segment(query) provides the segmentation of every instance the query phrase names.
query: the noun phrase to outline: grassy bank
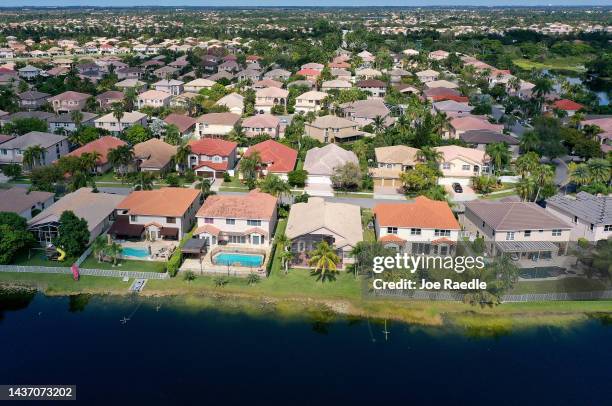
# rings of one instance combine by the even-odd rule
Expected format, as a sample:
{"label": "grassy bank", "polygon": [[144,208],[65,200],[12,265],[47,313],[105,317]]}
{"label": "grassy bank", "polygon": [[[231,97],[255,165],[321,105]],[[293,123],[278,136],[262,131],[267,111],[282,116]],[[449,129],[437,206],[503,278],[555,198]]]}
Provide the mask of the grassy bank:
{"label": "grassy bank", "polygon": [[536,70],[546,69],[553,71],[563,71],[577,73],[581,73],[585,71],[584,63],[586,63],[587,59],[583,57],[560,57],[547,59],[541,62],[525,59],[517,59],[513,60],[513,63],[520,68],[525,70],[538,69]]}

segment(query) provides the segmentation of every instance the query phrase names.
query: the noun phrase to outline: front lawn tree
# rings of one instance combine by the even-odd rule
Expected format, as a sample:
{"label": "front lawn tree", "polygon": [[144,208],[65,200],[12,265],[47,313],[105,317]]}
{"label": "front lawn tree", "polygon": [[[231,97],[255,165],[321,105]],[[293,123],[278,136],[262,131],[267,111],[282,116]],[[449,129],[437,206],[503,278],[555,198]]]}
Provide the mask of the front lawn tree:
{"label": "front lawn tree", "polygon": [[58,232],[58,236],[54,239],[54,245],[63,249],[68,256],[75,257],[79,256],[85,250],[90,238],[90,234],[87,221],[83,218],[79,218],[71,211],[64,211],[60,217]]}
{"label": "front lawn tree", "polygon": [[335,188],[342,190],[355,190],[361,188],[362,176],[360,167],[356,164],[352,162],[348,162],[340,167],[335,168],[331,178],[332,183]]}

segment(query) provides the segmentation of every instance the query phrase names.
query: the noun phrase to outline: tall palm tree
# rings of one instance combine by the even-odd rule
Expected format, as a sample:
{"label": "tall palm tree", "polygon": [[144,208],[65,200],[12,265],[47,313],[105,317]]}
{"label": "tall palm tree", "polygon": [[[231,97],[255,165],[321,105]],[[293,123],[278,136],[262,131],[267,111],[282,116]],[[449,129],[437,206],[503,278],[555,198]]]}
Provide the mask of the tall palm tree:
{"label": "tall palm tree", "polygon": [[539,156],[534,152],[529,152],[523,155],[522,155],[517,159],[515,164],[517,172],[521,175],[521,178],[524,178],[531,174],[537,167],[539,164]]}
{"label": "tall palm tree", "polygon": [[133,163],[135,158],[133,148],[127,145],[122,145],[112,149],[108,153],[108,160],[115,169],[120,175],[120,176],[124,176],[127,172],[129,165]]}
{"label": "tall palm tree", "polygon": [[508,82],[508,87],[515,92],[517,92],[520,90],[521,86],[521,80],[517,77],[512,77]]}
{"label": "tall palm tree", "polygon": [[531,197],[532,197],[537,187],[533,178],[530,177],[520,179],[515,188],[522,201],[531,201]]}
{"label": "tall palm tree", "polygon": [[189,156],[191,153],[191,146],[187,143],[183,143],[178,146],[174,159],[178,170],[181,175],[183,174],[188,162]]}
{"label": "tall palm tree", "polygon": [[535,183],[537,187],[536,193],[534,201],[538,201],[540,195],[543,188],[554,180],[555,173],[553,168],[548,165],[541,165],[537,167],[534,173]]}
{"label": "tall palm tree", "polygon": [[33,145],[26,148],[26,149],[23,153],[22,161],[24,165],[28,168],[32,169],[35,165],[40,165],[45,155],[45,149],[39,145]]}
{"label": "tall palm tree", "polygon": [[83,166],[83,169],[90,173],[94,172],[98,163],[99,159],[101,158],[101,154],[97,151],[94,151],[89,153],[87,152],[82,154],[80,158]]}
{"label": "tall palm tree", "polygon": [[443,154],[439,151],[434,148],[428,146],[424,146],[418,151],[416,155],[417,159],[423,161],[430,166],[437,168],[439,167],[439,163],[443,160]]}
{"label": "tall palm tree", "polygon": [[100,262],[101,262],[104,254],[108,247],[107,237],[100,235],[94,240],[93,245],[93,252],[96,257],[97,257],[99,263]]}
{"label": "tall palm tree", "polygon": [[283,267],[285,275],[286,274],[288,274],[289,269],[289,265],[294,256],[293,252],[289,250],[284,250],[279,254],[279,258]]}
{"label": "tall palm tree", "polygon": [[332,247],[326,241],[322,241],[317,244],[316,248],[309,253],[309,258],[308,262],[310,266],[314,266],[313,274],[319,274],[319,278],[322,282],[327,278],[331,278],[338,272],[337,267],[340,262],[340,259]]}
{"label": "tall palm tree", "polygon": [[254,188],[258,174],[260,163],[261,165],[261,154],[257,151],[255,151],[247,156],[243,156],[240,161],[239,166],[239,170],[243,177],[249,188]]}
{"label": "tall palm tree", "polygon": [[123,103],[117,102],[112,104],[112,111],[113,117],[117,120],[119,128],[120,130],[121,128],[121,119],[124,117],[125,111]]}
{"label": "tall palm tree", "polygon": [[502,170],[506,165],[510,163],[511,155],[509,151],[508,146],[504,141],[500,143],[496,143],[490,144],[486,146],[486,154],[490,157],[492,164],[493,162],[494,169],[497,174],[500,174]]}
{"label": "tall palm tree", "polygon": [[540,145],[540,140],[538,134],[533,131],[526,131],[521,137],[519,142],[520,148],[522,152],[536,151]]}
{"label": "tall palm tree", "polygon": [[112,258],[113,264],[113,265],[117,265],[117,262],[123,251],[123,247],[119,244],[115,242],[113,242],[108,246],[107,251],[108,255]]}
{"label": "tall palm tree", "polygon": [[543,76],[540,76],[534,80],[534,86],[532,90],[533,94],[539,99],[545,98],[544,97],[553,91],[553,85],[552,81],[548,78]]}
{"label": "tall palm tree", "polygon": [[233,128],[228,135],[228,138],[232,141],[236,142],[237,143],[241,146],[246,144],[247,141],[247,137],[241,125],[237,124]]}
{"label": "tall palm tree", "polygon": [[128,88],[125,92],[123,102],[124,102],[124,106],[127,111],[131,111],[134,110],[134,106],[135,106],[137,101],[137,97],[136,90],[133,88]]}

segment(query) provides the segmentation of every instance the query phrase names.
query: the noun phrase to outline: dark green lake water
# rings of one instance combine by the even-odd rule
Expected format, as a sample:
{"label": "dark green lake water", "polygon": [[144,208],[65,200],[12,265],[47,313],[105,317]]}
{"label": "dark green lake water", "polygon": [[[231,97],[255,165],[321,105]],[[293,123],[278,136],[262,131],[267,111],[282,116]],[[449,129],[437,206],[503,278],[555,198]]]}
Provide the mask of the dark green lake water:
{"label": "dark green lake water", "polygon": [[[306,314],[303,319],[288,321],[269,316],[253,317],[218,311],[188,308],[172,300],[100,298],[51,298],[38,294],[0,299],[1,384],[77,384],[78,403],[95,405],[262,404],[395,404],[548,405],[612,405],[612,325],[593,320],[569,329],[539,328],[492,337],[476,337],[453,328],[426,328],[396,323],[387,323],[388,341],[383,332],[385,324],[364,320],[335,319],[328,314]],[[125,317],[131,319],[123,325],[120,320]]]}

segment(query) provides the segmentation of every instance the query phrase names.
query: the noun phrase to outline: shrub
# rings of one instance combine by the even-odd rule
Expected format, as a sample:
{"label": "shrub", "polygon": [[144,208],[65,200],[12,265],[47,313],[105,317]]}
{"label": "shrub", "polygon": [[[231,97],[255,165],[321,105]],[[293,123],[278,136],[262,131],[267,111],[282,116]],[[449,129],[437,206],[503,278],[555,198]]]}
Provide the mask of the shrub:
{"label": "shrub", "polygon": [[179,187],[180,185],[180,181],[177,175],[173,173],[172,173],[166,176],[165,182],[170,186],[173,187]]}
{"label": "shrub", "polygon": [[248,285],[250,285],[255,284],[260,282],[260,276],[257,274],[253,272],[251,272],[247,277],[247,281]]}
{"label": "shrub", "polygon": [[188,282],[190,282],[196,279],[196,277],[197,277],[195,273],[191,271],[186,271],[185,273],[184,271],[183,279]]}
{"label": "shrub", "polygon": [[297,169],[299,170],[295,170],[288,173],[288,181],[291,186],[298,187],[304,187],[307,179],[308,174],[306,170],[301,169]]}
{"label": "shrub", "polygon": [[216,287],[223,287],[230,282],[228,280],[224,277],[218,277],[214,278],[214,283]]}
{"label": "shrub", "polygon": [[228,183],[232,181],[232,179],[230,175],[228,174],[230,173],[225,172],[223,176],[223,180]]}
{"label": "shrub", "polygon": [[166,270],[171,277],[175,277],[182,263],[182,253],[181,251],[177,249],[172,255],[168,261],[166,265]]}
{"label": "shrub", "polygon": [[186,170],[184,175],[186,182],[191,183],[193,183],[195,180],[195,172],[191,169],[187,169],[189,170]]}

